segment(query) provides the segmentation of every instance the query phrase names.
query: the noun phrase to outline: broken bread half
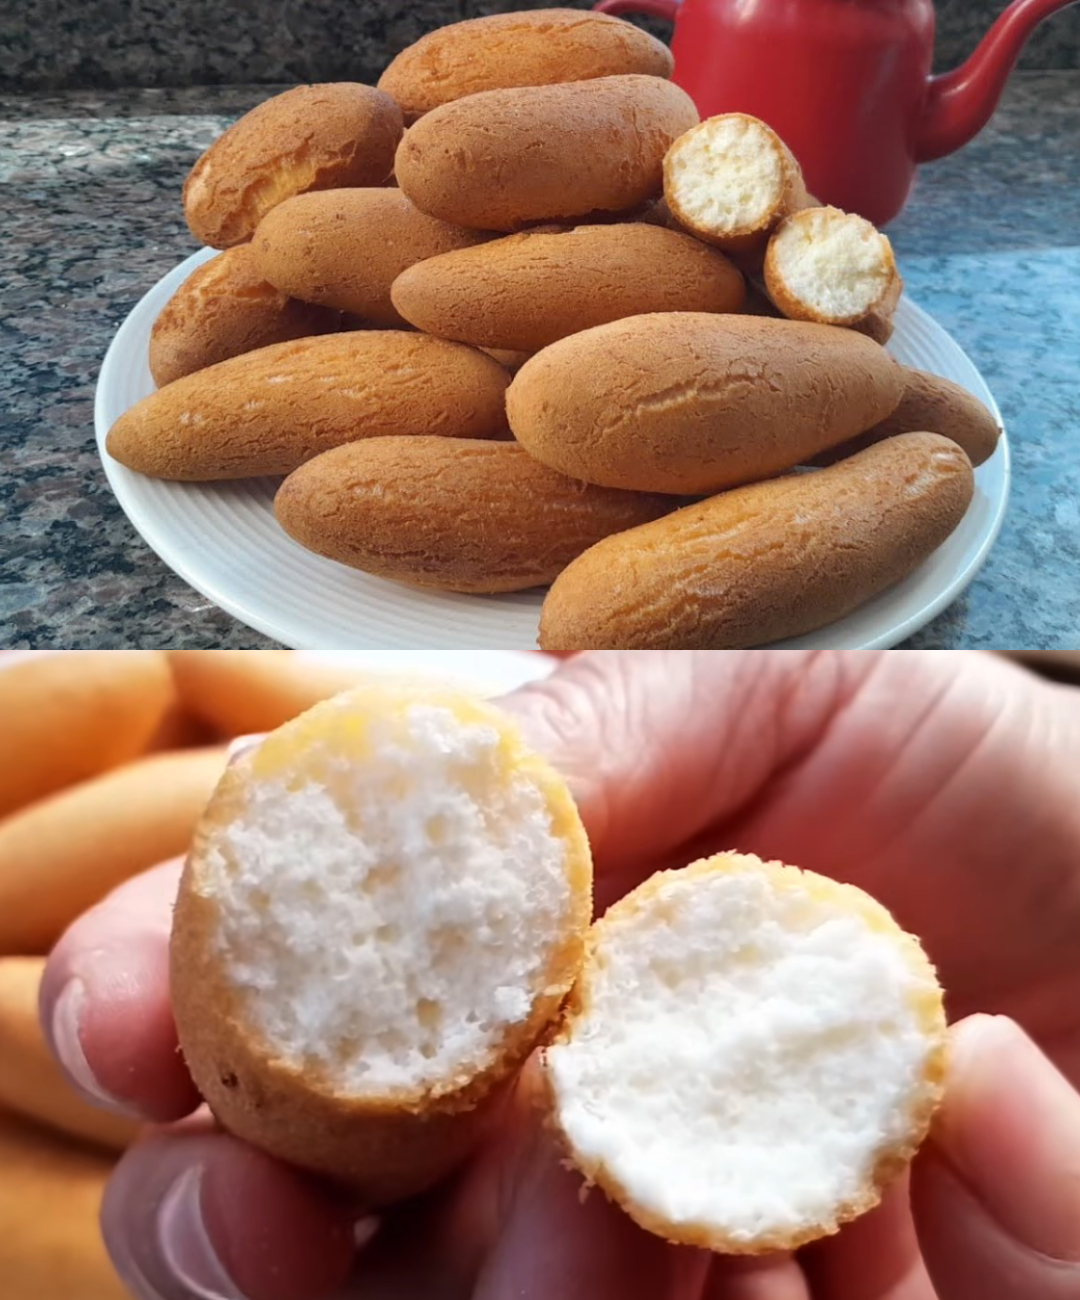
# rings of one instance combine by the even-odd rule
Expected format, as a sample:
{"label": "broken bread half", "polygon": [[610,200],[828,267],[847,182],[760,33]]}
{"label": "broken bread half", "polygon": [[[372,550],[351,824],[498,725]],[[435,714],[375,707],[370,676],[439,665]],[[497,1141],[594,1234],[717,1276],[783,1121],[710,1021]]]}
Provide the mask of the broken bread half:
{"label": "broken bread half", "polygon": [[765,254],[764,271],[766,289],[774,305],[788,318],[851,327],[869,334],[879,342],[885,342],[891,333],[891,320],[903,289],[889,239],[864,218],[833,207],[806,208],[786,218],[771,237]]}
{"label": "broken bread half", "polygon": [[799,164],[775,131],[755,117],[740,112],[714,116],[689,129],[671,144],[664,161],[664,197],[671,215],[682,228],[726,252],[758,265],[769,235],[785,217],[805,206],[809,201]]}
{"label": "broken bread half", "polygon": [[724,853],[677,870],[658,873],[611,908],[591,931],[586,961],[569,1003],[565,1021],[544,1057],[555,1120],[575,1165],[644,1227],[672,1241],[740,1255],[792,1249],[828,1233],[877,1204],[882,1188],[903,1169],[921,1143],[942,1092],[945,1061],[945,1024],[941,988],[918,940],[900,930],[885,908],[857,888],[752,856]]}
{"label": "broken bread half", "polygon": [[514,723],[493,706],[471,696],[387,678],[324,701],[240,755],[221,780],[197,831],[180,887],[171,941],[171,981],[180,1044],[196,1083],[224,1128],[270,1153],[351,1186],[366,1205],[385,1204],[421,1191],[443,1176],[470,1151],[496,1109],[502,1089],[557,1014],[580,966],[591,909],[591,862],[587,839],[568,789],[552,767],[527,749]]}

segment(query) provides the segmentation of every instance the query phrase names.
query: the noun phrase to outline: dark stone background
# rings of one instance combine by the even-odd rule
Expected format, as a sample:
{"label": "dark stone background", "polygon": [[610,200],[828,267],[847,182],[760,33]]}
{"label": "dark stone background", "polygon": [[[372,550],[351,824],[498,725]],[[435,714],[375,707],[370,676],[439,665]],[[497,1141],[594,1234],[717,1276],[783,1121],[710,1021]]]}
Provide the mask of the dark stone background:
{"label": "dark stone background", "polygon": [[[395,53],[431,28],[482,14],[543,6],[552,0],[395,0],[0,0],[0,89],[8,91],[104,87],[147,87],[245,83],[275,83],[344,79],[372,82]],[[1000,0],[946,0],[938,6],[937,67],[944,68],[963,60],[1004,5]],[[1020,66],[1031,69],[1080,68],[1080,6],[1074,6],[1043,23],[1030,40]],[[665,23],[648,21],[643,24],[662,37],[670,33]],[[563,0],[564,4],[586,9],[586,0]]]}

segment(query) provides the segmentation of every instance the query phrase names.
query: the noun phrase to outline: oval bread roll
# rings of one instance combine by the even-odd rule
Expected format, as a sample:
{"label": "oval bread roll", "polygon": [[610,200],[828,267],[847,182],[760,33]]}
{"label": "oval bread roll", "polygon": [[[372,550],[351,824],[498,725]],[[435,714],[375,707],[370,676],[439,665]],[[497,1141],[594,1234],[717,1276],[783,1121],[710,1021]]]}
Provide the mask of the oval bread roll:
{"label": "oval bread roll", "polygon": [[526,749],[515,724],[495,707],[462,693],[385,681],[333,698],[280,729],[228,768],[203,819],[181,882],[172,932],[170,980],[181,1047],[196,1083],[220,1122],[234,1134],[278,1157],[352,1185],[365,1206],[384,1204],[421,1191],[442,1177],[469,1152],[494,1114],[493,1103],[556,1015],[578,969],[591,910],[591,864],[587,838],[564,781],[546,762]]}
{"label": "oval bread roll", "polygon": [[930,431],[946,436],[961,447],[975,467],[983,463],[994,453],[1002,431],[992,413],[968,390],[956,382],[934,374],[903,366],[904,389],[899,403],[890,415],[857,437],[829,450],[809,463],[829,464],[886,438],[907,432]]}
{"label": "oval bread roll", "polygon": [[542,606],[539,645],[547,651],[574,651],[592,648],[718,649],[751,647],[802,634],[836,621],[915,570],[958,526],[974,493],[971,465],[957,444],[933,434],[915,433],[892,438],[822,471],[793,475],[731,491],[595,545],[557,578]]}
{"label": "oval bread roll", "polygon": [[729,113],[712,117],[693,127],[673,143],[664,161],[664,195],[671,214],[680,225],[702,239],[757,266],[770,233],[787,215],[805,206],[809,200],[798,163],[775,131],[758,119],[743,113]]}
{"label": "oval bread roll", "polygon": [[268,282],[260,273],[248,244],[225,250],[193,272],[170,299],[152,326],[149,349],[150,370],[158,387],[216,363],[271,344],[313,335],[336,332],[340,322],[338,313],[291,298]]}
{"label": "oval bread roll", "polygon": [[399,439],[386,438],[338,448],[305,464],[285,481],[275,499],[275,514],[284,531],[309,550],[377,576],[444,590],[486,593],[518,590],[550,583],[570,561],[603,537],[666,514],[675,504],[670,497],[598,488],[566,478],[534,460],[516,443],[427,438]]}
{"label": "oval bread roll", "polygon": [[504,396],[510,375],[489,356],[458,344],[403,331],[358,331],[275,345],[224,362],[170,384],[131,407],[112,427],[106,443],[110,455],[133,470],[159,478],[200,481],[287,474],[320,452],[349,441],[388,435],[436,434],[449,437],[495,437],[506,431]]}
{"label": "oval bread roll", "polygon": [[426,115],[407,132],[396,155],[395,169],[400,188],[420,209],[447,222],[479,229],[513,231],[529,223],[583,217],[597,211],[623,212],[658,196],[662,187],[663,158],[671,142],[699,119],[695,107],[684,91],[659,77],[632,75],[558,85],[488,91],[446,104]]}
{"label": "oval bread roll", "polygon": [[393,303],[408,321],[431,334],[476,345],[534,352],[570,334],[618,319],[647,312],[677,311],[732,312],[740,309],[745,295],[742,274],[722,255],[688,236],[655,225],[632,224],[579,226],[563,234],[516,234],[478,247],[436,256],[407,270],[393,283]]}
{"label": "oval bread roll", "polygon": [[530,352],[486,347],[481,349],[512,374],[517,372],[534,353]]}
{"label": "oval bread roll", "polygon": [[41,1028],[38,1012],[38,995],[45,958],[29,957],[0,958],[0,1108],[10,1109],[76,1138],[122,1151],[138,1133],[138,1124],[92,1106],[74,1091],[52,1054]]}
{"label": "oval bread roll", "polygon": [[882,321],[894,313],[902,288],[889,239],[864,218],[833,207],[812,207],[787,216],[770,237],[764,260],[764,280],[771,300],[787,318],[840,325],[877,332]]}
{"label": "oval bread roll", "polygon": [[632,317],[565,338],[534,356],[515,376],[507,395],[508,420],[516,438],[531,454],[562,473],[604,486],[689,494],[708,493],[775,474],[848,437],[891,412],[899,400],[903,380],[898,366],[882,348],[863,336],[833,327],[745,316],[673,313]]}
{"label": "oval bread roll", "polygon": [[0,651],[0,817],[75,783],[91,777],[136,757],[149,743],[176,698],[165,655],[154,651]]}
{"label": "oval bread roll", "polygon": [[0,1263],[4,1300],[131,1300],[131,1294],[118,1278],[106,1252],[99,1223],[102,1194],[114,1163],[103,1154],[59,1138],[40,1128],[0,1111]]}
{"label": "oval bread roll", "polygon": [[263,277],[295,298],[352,313],[379,326],[397,326],[404,323],[390,298],[390,286],[398,275],[416,262],[478,243],[491,236],[444,223],[419,211],[398,189],[360,188],[305,193],[283,202],[261,222],[252,241],[253,259]]}
{"label": "oval bread roll", "polygon": [[444,26],[428,34],[398,54],[379,79],[378,87],[393,96],[409,122],[438,106],[482,91],[577,81],[622,74],[644,74],[667,79],[674,68],[671,52],[665,45],[629,23],[603,14],[556,8],[491,15]]}
{"label": "oval bread roll", "polygon": [[883,1189],[905,1169],[923,1140],[945,1090],[946,1028],[942,989],[918,939],[903,932],[881,904],[849,884],[747,855],[723,853],[678,870],[657,873],[610,908],[589,934],[586,959],[560,1032],[543,1056],[555,1117],[575,1164],[643,1227],[671,1241],[732,1255],[787,1251],[829,1234],[879,1203]]}
{"label": "oval bread roll", "polygon": [[225,764],[224,749],[213,748],[150,756],[43,800],[0,823],[0,954],[36,955],[46,952],[74,919],[128,877],[187,850],[195,824]]}
{"label": "oval bread roll", "polygon": [[389,94],[355,82],[299,86],[265,101],[239,119],[197,160],[182,190],[185,215],[192,234],[205,244],[223,249],[249,240],[259,222],[276,204],[294,195],[311,190],[383,184],[392,170],[394,153],[404,129],[400,110]]}

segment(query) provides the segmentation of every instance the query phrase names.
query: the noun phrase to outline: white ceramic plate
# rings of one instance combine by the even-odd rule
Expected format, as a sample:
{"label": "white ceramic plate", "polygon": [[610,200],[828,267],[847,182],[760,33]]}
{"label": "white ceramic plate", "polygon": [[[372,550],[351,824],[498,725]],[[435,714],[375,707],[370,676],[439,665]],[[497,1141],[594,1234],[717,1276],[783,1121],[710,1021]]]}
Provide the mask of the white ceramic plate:
{"label": "white ceramic plate", "polygon": [[[152,322],[186,276],[214,253],[205,248],[175,267],[142,298],[118,330],[103,363],[96,394],[95,421],[100,453],[108,479],[125,513],[151,548],[189,584],[246,624],[292,648],[455,648],[530,649],[535,646],[542,591],[486,597],[420,592],[357,572],[307,552],[278,529],[272,511],[275,478],[202,485],[163,482],[139,476],[114,461],[105,451],[106,431],[127,408],[155,389],[148,367],[148,342]],[[1005,511],[1009,484],[1009,449],[1004,437],[993,457],[976,471],[976,495],[964,521],[945,544],[910,578],[837,623],[806,636],[780,643],[783,647],[885,648],[910,636],[954,600],[975,576],[998,534]],[[943,328],[905,297],[897,312],[890,350],[900,361],[951,378],[969,389],[1001,419],[992,395],[975,366]]]}

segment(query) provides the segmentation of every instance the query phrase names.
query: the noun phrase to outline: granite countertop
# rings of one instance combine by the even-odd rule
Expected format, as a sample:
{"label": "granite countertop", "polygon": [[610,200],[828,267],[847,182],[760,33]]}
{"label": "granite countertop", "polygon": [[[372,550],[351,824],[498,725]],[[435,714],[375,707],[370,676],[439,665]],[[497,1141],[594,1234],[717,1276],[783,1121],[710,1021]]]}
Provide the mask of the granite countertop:
{"label": "granite countertop", "polygon": [[[108,341],[138,297],[195,246],[179,212],[179,187],[194,158],[231,119],[274,91],[264,86],[94,92],[0,98],[0,179],[7,202],[0,254],[0,327],[5,343],[0,389],[6,416],[0,450],[0,645],[15,647],[128,647],[263,648],[275,644],[220,611],[168,570],[140,540],[113,499],[97,458],[93,427],[94,384]],[[972,356],[997,396],[1013,443],[1014,477],[1010,514],[990,560],[967,594],[908,644],[919,648],[1070,648],[1080,638],[1080,71],[1018,72],[990,126],[962,153],[922,169],[915,197],[890,231],[911,297],[932,313]]]}

